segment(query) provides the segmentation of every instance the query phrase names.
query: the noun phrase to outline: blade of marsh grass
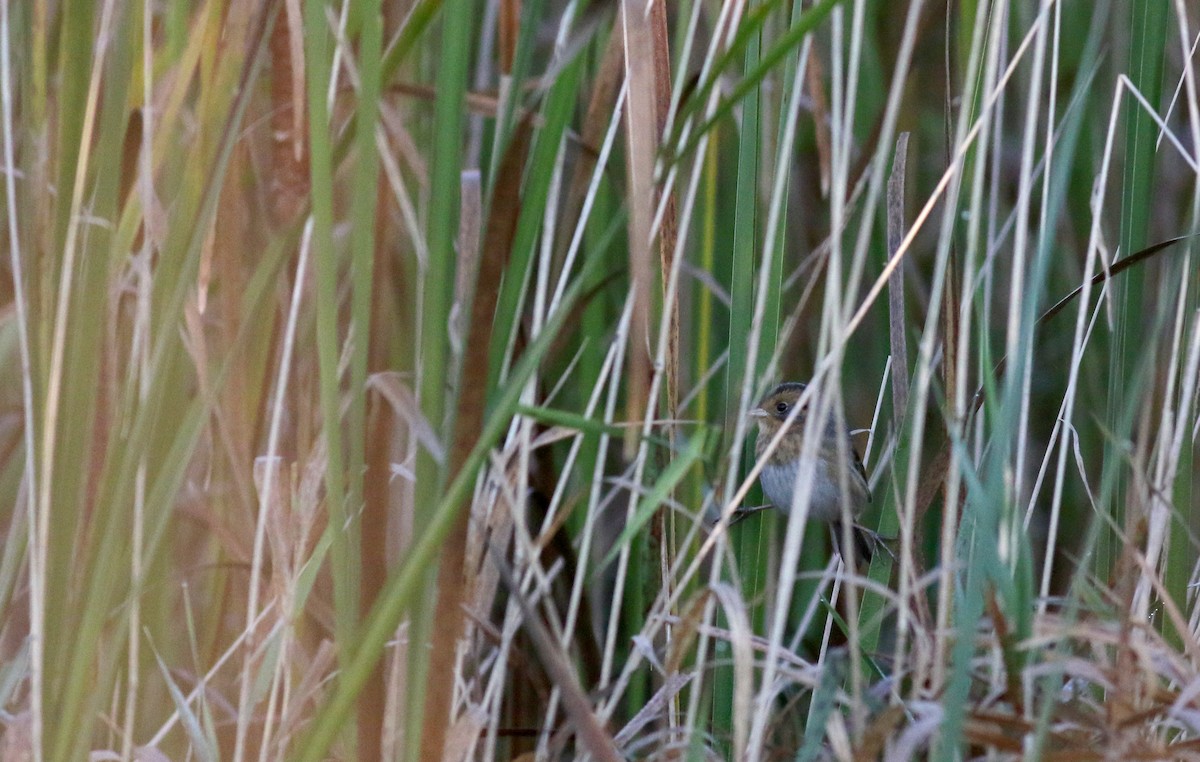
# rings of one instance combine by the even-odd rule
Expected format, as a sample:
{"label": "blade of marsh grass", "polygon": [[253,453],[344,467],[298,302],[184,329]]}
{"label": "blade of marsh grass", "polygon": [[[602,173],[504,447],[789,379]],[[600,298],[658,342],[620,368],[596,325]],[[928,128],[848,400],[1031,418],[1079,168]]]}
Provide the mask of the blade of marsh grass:
{"label": "blade of marsh grass", "polygon": [[[362,586],[363,557],[361,516],[364,504],[367,438],[366,383],[372,340],[371,322],[375,272],[377,202],[379,195],[379,162],[375,139],[378,120],[381,84],[382,11],[380,0],[361,0],[351,6],[360,14],[358,63],[359,79],[358,100],[355,123],[355,162],[350,213],[350,269],[352,289],[348,337],[351,347],[349,370],[350,403],[345,423],[348,445],[347,473],[349,484],[345,532],[348,562],[346,590],[356,596],[355,607],[365,612],[371,603]],[[366,755],[380,748],[383,716],[386,711],[380,690],[366,695],[376,699],[360,702],[358,741]]]}
{"label": "blade of marsh grass", "polygon": [[[429,207],[426,227],[429,256],[426,271],[420,275],[424,283],[418,369],[420,411],[433,426],[442,442],[448,441],[454,412],[448,402],[457,385],[454,378],[447,384],[447,372],[451,366],[447,339],[457,256],[455,250],[460,207],[461,159],[463,148],[464,100],[471,52],[470,39],[473,26],[462,21],[472,17],[473,0],[448,0],[443,14],[434,115]],[[433,521],[432,511],[443,496],[448,464],[436,462],[429,451],[417,450],[414,525],[419,527]],[[431,631],[435,565],[420,570],[425,577],[424,600],[410,619],[410,643],[423,644]],[[415,691],[406,702],[406,759],[416,759],[421,742],[424,703]],[[429,676],[426,649],[420,646],[409,650],[410,679],[414,685],[425,685]]]}
{"label": "blade of marsh grass", "polygon": [[[1177,451],[1176,474],[1172,484],[1172,521],[1164,580],[1167,591],[1175,601],[1187,602],[1192,570],[1189,561],[1192,556],[1191,531],[1197,510],[1192,500],[1194,492],[1194,437],[1184,435],[1189,427],[1188,421],[1196,420],[1196,369],[1200,364],[1200,315],[1191,324],[1192,340],[1187,359],[1183,365],[1182,381],[1179,396],[1175,447]],[[1169,643],[1179,651],[1191,640],[1191,632],[1170,626],[1165,633]],[[1196,315],[1197,294],[1192,293],[1187,314]],[[1184,267],[1191,262],[1190,256],[1185,262]]]}
{"label": "blade of marsh grass", "polygon": [[[759,324],[757,346],[748,346],[747,364],[753,362],[753,367],[745,368],[744,386],[751,377],[760,380],[774,369],[779,378],[776,366],[779,350],[781,299],[786,233],[786,217],[791,171],[789,159],[794,153],[805,71],[814,49],[811,40],[805,40],[787,59],[781,74],[781,81],[788,95],[779,111],[774,166],[771,176],[771,192],[763,242],[763,260],[759,265],[757,288],[763,291],[750,325],[751,342],[755,333],[755,321]],[[794,591],[791,570],[782,570],[782,582],[772,590],[770,553],[764,554],[759,544],[753,557],[745,543],[750,533],[743,532],[739,568],[751,570],[753,582],[743,583],[754,629],[759,632],[768,626],[768,590],[790,601]],[[735,735],[742,736],[736,746],[739,754],[745,748],[750,759],[756,759],[755,749],[762,748],[767,714],[760,711],[745,719],[751,725],[747,728],[735,727]],[[782,637],[781,627],[788,618],[785,608],[777,605],[772,630],[772,640]],[[776,645],[773,641],[762,680],[764,685],[772,684]],[[767,538],[774,538],[773,515],[765,524]],[[799,21],[803,9],[798,5],[793,8],[792,24]],[[759,695],[759,705],[769,703],[764,689]],[[815,558],[806,558],[803,563],[808,567],[816,566]],[[741,733],[748,730],[748,740]],[[737,672],[735,658],[735,684]]]}
{"label": "blade of marsh grass", "polygon": [[[536,134],[525,175],[525,185],[521,195],[516,231],[512,243],[511,261],[503,283],[499,303],[504,308],[497,313],[490,348],[489,390],[506,378],[508,364],[511,360],[509,347],[515,345],[526,289],[536,263],[534,254],[542,226],[560,146],[571,114],[574,109],[577,90],[582,80],[582,58],[576,63],[566,67],[547,94],[542,112],[543,126]],[[521,174],[507,175],[506,182],[520,183]]]}
{"label": "blade of marsh grass", "polygon": [[[595,434],[605,434],[609,436],[621,437],[625,435],[626,426],[607,425],[594,419],[565,411],[544,407],[535,407],[523,405],[519,405],[516,412],[521,415],[525,415],[545,424],[576,430],[582,433]],[[665,440],[657,440],[658,444],[666,445]]]}
{"label": "blade of marsh grass", "polygon": [[404,559],[392,573],[384,589],[362,628],[351,663],[341,673],[330,697],[317,712],[309,729],[294,747],[298,761],[313,762],[322,759],[338,733],[359,690],[371,672],[403,616],[419,593],[418,587],[426,578],[428,569],[473,489],[478,471],[484,465],[489,451],[509,424],[523,388],[554,341],[573,305],[601,259],[596,257],[587,261],[580,275],[565,295],[560,308],[549,317],[542,332],[529,345],[494,403],[484,428],[462,468],[454,477],[438,502],[427,526]]}
{"label": "blade of marsh grass", "polygon": [[[56,218],[54,241],[58,244],[65,239],[70,225],[72,212],[70,200],[78,182],[84,181],[76,174],[86,170],[87,161],[80,161],[80,155],[92,137],[85,134],[86,110],[93,105],[88,97],[89,73],[93,73],[93,35],[96,23],[95,13],[106,6],[87,0],[77,0],[64,9],[58,41],[59,45],[57,67],[60,72],[67,73],[57,85],[57,111],[56,115],[58,164]],[[100,52],[95,73],[98,77],[103,61],[103,49]],[[101,26],[101,35],[108,35],[108,28]],[[110,2],[105,12],[112,12]]]}
{"label": "blade of marsh grass", "polygon": [[[1120,247],[1123,252],[1136,251],[1144,246],[1148,238],[1150,218],[1155,197],[1155,165],[1157,130],[1151,117],[1136,103],[1126,102],[1124,120],[1125,162],[1122,175],[1120,227]],[[1126,380],[1134,372],[1132,363],[1137,356],[1146,305],[1143,294],[1145,279],[1141,273],[1136,273],[1115,290],[1113,297],[1118,309],[1109,366],[1106,424],[1116,431],[1117,410],[1128,394]],[[1161,97],[1168,11],[1168,3],[1164,0],[1133,4],[1128,11],[1130,22],[1129,75],[1130,83],[1157,109]],[[1114,536],[1104,531],[1096,558],[1096,572],[1103,578],[1111,572],[1116,553]],[[1102,510],[1110,511],[1120,525],[1123,515],[1123,480],[1119,478],[1112,505],[1102,505]],[[1106,453],[1106,462],[1117,462],[1118,456],[1111,444]]]}
{"label": "blade of marsh grass", "polygon": [[[758,376],[749,366],[758,349],[749,345],[754,309],[755,253],[758,249],[758,191],[761,144],[759,91],[756,86],[748,92],[742,105],[740,129],[738,133],[738,156],[730,266],[729,354],[725,372],[724,429],[728,438],[740,430],[737,419],[743,414],[744,400],[751,391],[744,388],[745,380]],[[755,599],[764,581],[759,575],[761,557],[758,552],[762,544],[761,523],[755,522],[760,531],[739,533],[734,552],[739,571],[745,569],[748,573],[739,582],[747,600]],[[717,737],[730,738],[733,730],[734,673],[732,667],[721,667],[715,673],[710,721]],[[745,50],[745,69],[752,70],[759,61],[761,36],[755,33],[747,42]],[[732,459],[743,464],[753,457],[746,444],[741,443],[740,456]],[[729,646],[724,643],[717,643],[717,654],[722,654]],[[737,443],[729,441],[723,449],[730,450]],[[729,746],[726,752],[739,753]]]}
{"label": "blade of marsh grass", "polygon": [[[903,423],[902,414],[907,408],[909,381],[905,315],[903,268],[897,268],[889,279],[889,333],[893,370],[892,392],[895,428],[900,429]],[[907,154],[909,133],[905,132],[898,137],[892,172],[888,182],[887,197],[887,221],[888,259],[894,256],[900,245],[905,228],[904,195]]]}
{"label": "blade of marsh grass", "polygon": [[[33,293],[42,295],[48,342],[43,338],[43,356],[49,358],[49,366],[40,370],[45,374],[40,449],[40,471],[36,484],[38,509],[33,529],[34,551],[45,565],[44,634],[47,639],[48,663],[60,664],[69,651],[74,607],[48,605],[53,601],[68,601],[70,593],[69,569],[80,550],[74,546],[74,528],[81,523],[81,506],[78,498],[83,488],[83,473],[75,464],[91,459],[77,450],[70,469],[60,466],[68,443],[89,442],[93,416],[81,413],[81,381],[88,380],[89,402],[97,385],[96,321],[80,324],[92,340],[85,344],[66,328],[73,314],[72,303],[80,310],[85,298],[95,310],[97,294],[77,291],[83,272],[89,273],[88,285],[94,285],[95,272],[80,265],[80,250],[89,247],[91,229],[83,230],[83,200],[91,161],[103,162],[111,157],[93,155],[101,136],[97,128],[106,47],[97,48],[93,57],[90,41],[92,11],[80,9],[87,25],[80,30],[66,23],[60,41],[67,47],[78,46],[78,50],[62,49],[61,54],[72,67],[72,83],[63,87],[77,97],[59,120],[59,154],[72,158],[60,167],[57,233],[52,244],[57,255],[42,269],[47,281]],[[103,5],[98,33],[104,37],[113,32],[114,4],[111,0]],[[61,692],[42,705],[41,712],[60,704]],[[79,358],[67,348],[84,350]],[[60,749],[66,734],[58,737]]]}
{"label": "blade of marsh grass", "polygon": [[[934,345],[937,339],[955,218],[953,214],[943,216],[931,281],[929,303],[916,357],[915,390],[909,397],[911,410],[893,413],[902,416],[906,426],[897,432],[898,443],[892,466],[891,490],[885,492],[879,527],[886,536],[898,531],[901,539],[899,565],[901,603],[896,630],[898,635],[894,653],[903,657],[909,611],[910,586],[915,576],[914,535],[917,523],[914,508],[928,399],[933,381]],[[897,118],[903,84],[910,65],[921,6],[913,3],[908,9],[896,76],[890,88],[875,164],[877,171],[871,178],[867,203],[873,205],[882,191],[883,174]],[[959,162],[978,133],[979,123],[968,129],[974,115],[964,112],[959,115],[954,142],[955,156],[931,195],[931,200],[944,191],[946,208],[954,208],[957,203],[961,179]],[[863,653],[871,654],[878,645],[883,602],[874,592],[864,591],[859,617],[859,647]],[[903,264],[902,256],[927,218],[929,207],[927,202],[871,289],[863,305],[873,302],[884,286],[883,278]],[[890,557],[880,552],[872,560],[869,576],[874,582],[886,583],[893,565]],[[978,66],[982,29],[976,27],[972,58]],[[844,328],[849,332],[859,323],[864,313],[861,306]],[[864,232],[860,230],[858,246],[866,246]],[[892,668],[900,672],[902,665],[894,664]],[[970,83],[972,70],[964,80]]]}
{"label": "blade of marsh grass", "polygon": [[[0,123],[3,134],[3,166],[8,243],[17,326],[20,365],[23,424],[23,475],[25,504],[23,512],[17,508],[18,502],[13,499],[14,510],[4,551],[4,562],[0,572],[0,617],[5,619],[22,552],[18,550],[23,542],[28,563],[29,595],[29,637],[19,654],[4,668],[13,672],[2,676],[9,679],[29,673],[31,753],[35,760],[42,758],[44,745],[45,605],[45,557],[37,543],[38,514],[35,489],[37,470],[35,407],[28,310],[20,228],[17,216],[18,199],[15,181],[17,172],[15,163],[10,11],[10,3],[0,7],[0,106],[3,110]],[[8,679],[2,679],[6,689],[0,692],[7,700],[9,694]],[[34,63],[35,70],[43,64],[38,56]]]}
{"label": "blade of marsh grass", "polygon": [[[349,659],[358,621],[359,597],[352,534],[347,531],[349,512],[358,508],[347,504],[344,439],[341,412],[338,262],[333,240],[333,155],[328,97],[327,93],[331,77],[332,39],[325,16],[325,0],[305,0],[305,58],[307,91],[311,213],[312,217],[311,243],[316,292],[316,338],[319,372],[319,394],[327,461],[326,476],[326,504],[331,529],[331,569],[334,586],[335,638],[338,644],[339,663],[344,668]],[[250,721],[248,660],[243,672],[235,759],[240,759]],[[350,743],[351,755],[356,744]]]}

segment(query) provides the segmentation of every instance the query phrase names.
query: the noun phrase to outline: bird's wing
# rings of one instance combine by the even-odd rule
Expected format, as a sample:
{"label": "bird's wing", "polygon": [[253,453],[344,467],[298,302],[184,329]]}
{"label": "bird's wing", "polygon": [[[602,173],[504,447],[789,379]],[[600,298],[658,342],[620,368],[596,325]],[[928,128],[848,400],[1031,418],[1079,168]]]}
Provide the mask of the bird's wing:
{"label": "bird's wing", "polygon": [[866,494],[868,502],[872,499],[869,486],[869,481],[862,461],[857,449],[851,440],[849,447],[855,473],[861,478],[864,491]]}

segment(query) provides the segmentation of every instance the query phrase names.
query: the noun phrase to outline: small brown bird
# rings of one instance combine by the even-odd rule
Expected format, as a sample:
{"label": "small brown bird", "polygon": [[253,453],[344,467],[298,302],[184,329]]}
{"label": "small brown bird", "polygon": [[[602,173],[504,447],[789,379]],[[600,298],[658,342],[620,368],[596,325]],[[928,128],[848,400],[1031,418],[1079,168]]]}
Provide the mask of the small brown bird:
{"label": "small brown bird", "polygon": [[[831,413],[822,426],[821,439],[813,456],[809,516],[830,526],[835,550],[839,550],[842,537],[843,501],[847,503],[850,517],[857,518],[870,500],[869,486],[862,462],[848,434],[838,426],[836,417]],[[805,457],[802,452],[809,411],[802,408],[794,417],[790,426],[764,465],[759,478],[766,498],[787,516],[794,506],[800,470]],[[772,389],[749,414],[759,422],[756,455],[761,461],[769,444],[788,419],[807,385],[796,382],[785,382]],[[854,522],[852,528],[856,557],[860,561],[870,559],[878,540],[874,532]],[[838,437],[845,437],[844,450],[839,445]],[[847,489],[843,492],[843,480]]]}

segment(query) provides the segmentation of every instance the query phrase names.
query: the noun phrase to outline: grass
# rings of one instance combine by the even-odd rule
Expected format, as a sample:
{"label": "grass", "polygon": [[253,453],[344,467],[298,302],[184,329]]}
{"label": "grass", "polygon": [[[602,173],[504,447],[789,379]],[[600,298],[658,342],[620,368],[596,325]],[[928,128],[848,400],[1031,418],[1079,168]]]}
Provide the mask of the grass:
{"label": "grass", "polygon": [[[22,0],[0,6],[0,132],[5,270],[0,286],[0,750],[5,759],[564,759],[1200,759],[1195,437],[1200,419],[1200,305],[1193,249],[1200,211],[1200,106],[1193,61],[1200,20],[1186,2],[883,2],[615,4],[365,0],[217,3]],[[831,555],[824,527],[765,511],[730,526],[735,509],[761,504],[748,408],[781,379],[811,381],[811,407],[844,418],[867,462],[874,497],[863,519],[894,546],[855,571]]]}

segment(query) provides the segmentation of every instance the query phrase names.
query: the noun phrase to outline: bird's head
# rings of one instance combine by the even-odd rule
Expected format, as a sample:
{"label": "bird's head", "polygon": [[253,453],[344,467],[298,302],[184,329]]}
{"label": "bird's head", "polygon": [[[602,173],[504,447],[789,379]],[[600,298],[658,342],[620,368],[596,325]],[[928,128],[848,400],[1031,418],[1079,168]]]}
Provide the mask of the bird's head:
{"label": "bird's head", "polygon": [[[756,419],[761,432],[774,432],[788,419],[806,388],[805,384],[797,382],[785,382],[772,389],[750,412],[750,416]],[[795,424],[797,428],[805,422],[806,410],[802,409],[795,416]]]}

